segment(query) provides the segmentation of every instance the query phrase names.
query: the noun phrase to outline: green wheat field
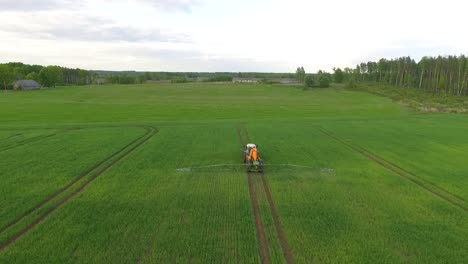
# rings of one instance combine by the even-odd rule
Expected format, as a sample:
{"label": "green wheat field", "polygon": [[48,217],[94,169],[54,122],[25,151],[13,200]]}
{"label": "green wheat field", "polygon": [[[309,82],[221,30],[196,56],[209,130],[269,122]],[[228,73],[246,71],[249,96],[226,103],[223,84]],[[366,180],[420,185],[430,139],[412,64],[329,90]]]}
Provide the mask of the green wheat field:
{"label": "green wheat field", "polygon": [[[188,84],[122,85],[66,87],[25,92],[7,92],[0,95],[0,263],[258,263],[267,261],[279,263],[468,263],[468,115],[412,112],[387,98],[336,88],[303,91],[301,87],[262,84]],[[260,155],[266,165],[264,173],[247,173],[242,165],[241,148],[249,141],[258,144]]]}

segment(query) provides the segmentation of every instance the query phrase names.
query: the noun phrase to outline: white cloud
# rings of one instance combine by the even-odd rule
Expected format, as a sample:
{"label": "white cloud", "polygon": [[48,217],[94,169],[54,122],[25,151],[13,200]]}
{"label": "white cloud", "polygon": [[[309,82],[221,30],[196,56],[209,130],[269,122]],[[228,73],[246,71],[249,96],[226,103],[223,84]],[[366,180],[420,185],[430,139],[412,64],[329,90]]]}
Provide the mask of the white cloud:
{"label": "white cloud", "polygon": [[136,0],[141,2],[150,4],[158,8],[163,8],[163,9],[171,11],[175,11],[180,10],[188,12],[195,6],[200,4],[201,3],[197,0]]}
{"label": "white cloud", "polygon": [[13,1],[9,0],[0,0],[0,12],[10,11],[25,12],[30,12],[48,10],[61,9],[68,8],[81,5],[79,1],[65,0],[43,0],[39,1],[33,0],[17,0]]}
{"label": "white cloud", "polygon": [[309,71],[321,69],[329,70],[335,66],[343,67],[352,66],[364,60],[377,60],[381,57],[412,56],[417,58],[425,55],[452,54],[468,53],[468,35],[464,34],[465,28],[465,14],[468,4],[460,0],[446,0],[442,2],[433,0],[421,1],[396,0],[392,1],[364,0],[349,1],[341,0],[314,1],[298,0],[283,1],[275,0],[240,0],[236,1],[208,0],[201,1],[185,0],[112,0],[81,1],[81,8],[74,9],[75,2],[46,0],[36,9],[30,7],[32,1],[18,1],[19,5],[14,8],[12,2],[0,0],[0,9],[11,10],[0,14],[0,57],[2,61],[21,60],[28,62],[49,64],[78,65],[85,68],[104,69],[172,70],[211,71],[292,71],[301,64]]}
{"label": "white cloud", "polygon": [[[0,24],[0,31],[7,32],[32,41],[35,39],[52,39],[56,40],[60,39],[92,42],[99,41],[148,42],[189,42],[189,37],[183,34],[176,34],[164,33],[160,28],[137,28],[129,26],[121,26],[110,20],[80,15],[72,13],[61,13],[19,14],[10,15],[5,23]],[[28,20],[28,24],[23,22]]]}

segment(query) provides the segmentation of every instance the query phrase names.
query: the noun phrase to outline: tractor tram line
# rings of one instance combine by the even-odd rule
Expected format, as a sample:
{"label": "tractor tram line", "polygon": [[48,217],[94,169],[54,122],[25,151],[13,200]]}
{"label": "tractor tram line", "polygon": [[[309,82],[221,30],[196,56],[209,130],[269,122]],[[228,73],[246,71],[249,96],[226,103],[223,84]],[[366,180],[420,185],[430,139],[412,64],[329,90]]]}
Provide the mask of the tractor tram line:
{"label": "tractor tram line", "polygon": [[[110,161],[124,150],[133,145],[137,142],[143,138],[148,135],[149,131],[145,134],[135,139],[106,158],[79,175],[66,185],[52,194],[44,200],[38,204],[32,207],[27,211],[0,229],[0,235],[13,226],[17,224],[32,213],[40,209],[49,202],[72,188],[77,182],[88,176],[94,171],[106,163]],[[145,129],[148,130],[148,128]]]}
{"label": "tractor tram line", "polygon": [[250,197],[254,213],[255,223],[257,231],[257,237],[259,244],[261,263],[271,263],[268,243],[264,226],[261,219],[260,208],[257,195],[255,186],[254,181],[255,174],[250,172],[246,172],[247,176]]}
{"label": "tractor tram line", "polygon": [[273,201],[269,186],[266,178],[263,171],[262,173],[261,171],[261,175],[260,175],[265,192],[273,219],[275,227],[280,243],[286,263],[291,264],[289,263],[294,263],[292,252],[291,252],[284,232],[281,226],[281,224],[279,220],[279,216]]}
{"label": "tractor tram line", "polygon": [[[253,210],[255,224],[256,230],[256,235],[258,243],[260,258],[262,264],[266,264],[271,263],[268,247],[268,243],[266,237],[265,229],[261,220],[260,210],[257,196],[253,180],[254,174],[246,171],[247,181],[248,181],[249,193],[252,206]],[[237,132],[241,149],[244,145],[244,141],[242,137],[242,132],[240,128],[237,128]]]}
{"label": "tractor tram line", "polygon": [[[13,142],[4,146],[0,147],[0,152],[1,152],[19,147],[38,141],[56,136],[62,133],[70,132],[71,131],[78,130],[81,128],[67,128],[59,130],[58,127],[56,132],[54,133],[40,135],[33,137],[24,139],[17,142]],[[17,135],[13,135],[9,137],[2,140],[7,140],[16,136]],[[46,129],[54,129],[52,128],[43,128]]]}
{"label": "tractor tram line", "polygon": [[[268,205],[269,213],[272,217],[276,233],[285,262],[289,264],[294,262],[293,256],[288,244],[285,234],[281,226],[278,213],[275,206],[268,183],[267,179],[263,171],[257,172],[250,172],[246,171],[249,187],[249,191],[251,195],[252,204],[254,211],[254,215],[257,228],[257,237],[260,247],[262,263],[271,263],[269,252],[269,246],[266,237],[265,228],[261,220],[261,216],[260,212],[258,199],[254,182],[254,181],[258,176],[261,181],[261,185],[258,191],[264,192]],[[237,129],[240,142],[243,148],[246,142],[251,143],[252,142],[247,129],[244,124],[242,127]],[[242,133],[245,137],[245,140],[242,139]],[[266,250],[262,249],[266,246]]]}
{"label": "tractor tram line", "polygon": [[[24,228],[1,244],[0,245],[0,253],[1,253],[30,231],[39,224],[46,220],[50,215],[59,209],[72,199],[81,193],[96,179],[116,164],[128,157],[132,153],[159,132],[159,130],[153,127],[145,127],[146,133],[139,137],[109,156],[109,157],[99,163],[88,170],[86,174],[82,175],[57,192],[52,195],[40,204],[36,206],[5,227],[0,231],[0,235],[8,230],[36,211],[39,210],[49,202],[51,202],[61,194],[70,191],[70,193],[67,193],[62,197],[46,211],[42,213]],[[92,176],[80,185],[73,189],[74,185],[75,185],[86,176]]]}
{"label": "tractor tram line", "polygon": [[435,196],[441,199],[466,212],[468,212],[468,206],[465,205],[465,200],[457,195],[454,194],[436,185],[405,170],[391,162],[363,148],[345,140],[341,138],[329,131],[322,127],[318,129],[323,134],[340,143],[359,154],[378,164],[384,168],[395,173],[399,176],[413,183],[422,189]]}

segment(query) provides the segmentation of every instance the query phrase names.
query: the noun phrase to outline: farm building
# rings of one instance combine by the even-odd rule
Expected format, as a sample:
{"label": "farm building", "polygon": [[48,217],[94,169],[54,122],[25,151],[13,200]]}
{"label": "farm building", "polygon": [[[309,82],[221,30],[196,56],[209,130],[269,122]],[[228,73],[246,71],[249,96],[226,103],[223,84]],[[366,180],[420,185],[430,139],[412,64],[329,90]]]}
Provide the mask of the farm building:
{"label": "farm building", "polygon": [[288,78],[233,78],[233,81],[231,82],[238,83],[252,83],[269,82],[281,84],[297,84],[297,80],[296,79]]}
{"label": "farm building", "polygon": [[257,83],[261,81],[263,79],[261,78],[233,78],[232,82],[237,83]]}
{"label": "farm building", "polygon": [[297,79],[289,78],[283,78],[279,79],[279,82],[282,84],[296,84],[298,83]]}
{"label": "farm building", "polygon": [[33,80],[19,80],[14,83],[14,89],[17,90],[32,90],[39,89],[41,88],[40,84]]}
{"label": "farm building", "polygon": [[281,84],[296,84],[299,82],[295,79],[291,78],[266,78],[268,79],[263,79],[267,82],[269,82]]}

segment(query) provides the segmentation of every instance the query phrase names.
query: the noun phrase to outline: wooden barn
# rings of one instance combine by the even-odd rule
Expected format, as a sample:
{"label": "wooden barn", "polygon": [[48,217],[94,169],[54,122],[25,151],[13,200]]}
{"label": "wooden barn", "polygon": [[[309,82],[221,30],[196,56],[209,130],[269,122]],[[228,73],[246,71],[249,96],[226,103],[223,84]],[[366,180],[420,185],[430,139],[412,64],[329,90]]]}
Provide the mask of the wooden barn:
{"label": "wooden barn", "polygon": [[32,90],[39,89],[41,88],[40,84],[33,80],[19,80],[14,83],[14,89],[17,90]]}

